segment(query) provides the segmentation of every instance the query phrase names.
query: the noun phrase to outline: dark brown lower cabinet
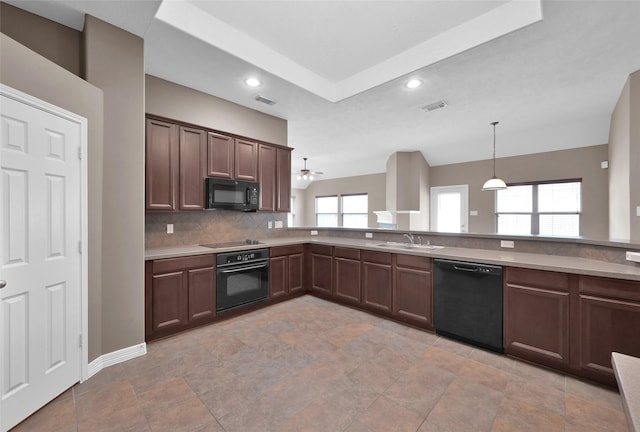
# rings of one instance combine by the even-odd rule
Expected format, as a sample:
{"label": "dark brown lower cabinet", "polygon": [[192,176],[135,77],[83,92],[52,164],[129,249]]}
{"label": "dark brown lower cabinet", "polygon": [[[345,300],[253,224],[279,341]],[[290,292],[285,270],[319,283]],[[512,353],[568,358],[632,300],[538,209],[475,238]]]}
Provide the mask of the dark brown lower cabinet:
{"label": "dark brown lower cabinet", "polygon": [[216,307],[215,288],[215,254],[197,256],[146,261],[145,304],[145,328],[146,340],[151,340],[211,321],[215,318]]}
{"label": "dark brown lower cabinet", "polygon": [[578,338],[578,349],[579,369],[589,377],[611,383],[615,383],[611,362],[611,352],[617,352],[633,356],[640,357],[640,282],[618,280],[585,276],[580,276],[579,281],[578,312],[579,316],[577,320],[579,332]]}
{"label": "dark brown lower cabinet", "polygon": [[570,278],[568,274],[544,271],[515,268],[506,268],[504,274],[504,327],[505,353],[553,367],[567,368],[570,362],[569,327],[569,290]]}
{"label": "dark brown lower cabinet", "polygon": [[326,296],[331,296],[333,293],[332,283],[333,279],[333,247],[329,246],[312,244],[310,248],[311,272],[311,283],[310,285],[311,291]]}
{"label": "dark brown lower cabinet", "polygon": [[432,296],[432,258],[426,257],[397,254],[396,256],[395,277],[395,290],[393,304],[393,313],[398,319],[430,329],[433,329]]}
{"label": "dark brown lower cabinet", "polygon": [[362,267],[362,295],[361,304],[375,311],[388,313],[392,312],[392,298],[393,288],[392,265],[392,255],[389,253],[364,250],[361,251]]}
{"label": "dark brown lower cabinet", "polygon": [[270,249],[270,263],[269,276],[270,298],[276,298],[303,291],[303,278],[304,250],[303,245],[274,247]]}
{"label": "dark brown lower cabinet", "polygon": [[336,298],[350,303],[359,304],[361,300],[361,273],[360,250],[356,249],[340,247],[334,247],[334,294]]}

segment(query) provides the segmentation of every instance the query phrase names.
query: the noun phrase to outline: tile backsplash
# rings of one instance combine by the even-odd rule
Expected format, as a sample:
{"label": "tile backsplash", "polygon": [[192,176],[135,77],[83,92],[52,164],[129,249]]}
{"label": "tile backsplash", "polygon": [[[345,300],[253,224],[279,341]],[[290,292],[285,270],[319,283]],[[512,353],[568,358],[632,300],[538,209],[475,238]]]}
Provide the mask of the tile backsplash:
{"label": "tile backsplash", "polygon": [[[197,212],[151,213],[145,214],[145,248],[151,248],[181,246],[234,241],[280,237],[287,237],[287,229],[267,228],[270,221],[274,227],[276,221],[281,221],[285,228],[287,223],[287,213],[272,213],[224,211],[201,211]],[[167,224],[173,224],[174,234],[167,234]]]}

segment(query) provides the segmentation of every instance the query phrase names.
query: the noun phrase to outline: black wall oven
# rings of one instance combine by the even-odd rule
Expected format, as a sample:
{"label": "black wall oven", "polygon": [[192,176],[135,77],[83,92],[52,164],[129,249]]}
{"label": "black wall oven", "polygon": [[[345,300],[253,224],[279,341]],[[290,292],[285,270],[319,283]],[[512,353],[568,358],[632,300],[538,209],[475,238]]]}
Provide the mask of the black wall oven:
{"label": "black wall oven", "polygon": [[269,294],[269,253],[268,249],[253,250],[218,254],[216,259],[217,263],[216,300],[217,305],[216,309],[217,313],[224,312],[242,306],[266,300]]}

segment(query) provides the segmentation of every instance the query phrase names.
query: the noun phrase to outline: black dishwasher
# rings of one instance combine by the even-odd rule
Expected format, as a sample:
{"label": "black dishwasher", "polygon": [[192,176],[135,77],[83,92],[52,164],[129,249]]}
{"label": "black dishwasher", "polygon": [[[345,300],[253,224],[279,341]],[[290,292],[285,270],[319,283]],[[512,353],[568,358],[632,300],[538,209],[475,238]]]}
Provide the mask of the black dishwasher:
{"label": "black dishwasher", "polygon": [[434,280],[434,324],[437,333],[482,347],[494,351],[503,352],[503,286],[502,267],[498,266],[448,260],[435,259]]}

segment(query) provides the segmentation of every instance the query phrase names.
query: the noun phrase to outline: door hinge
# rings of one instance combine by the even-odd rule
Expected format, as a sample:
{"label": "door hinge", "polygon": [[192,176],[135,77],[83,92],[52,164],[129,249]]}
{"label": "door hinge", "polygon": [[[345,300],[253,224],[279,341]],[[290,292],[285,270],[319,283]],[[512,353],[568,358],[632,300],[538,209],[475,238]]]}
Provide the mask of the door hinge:
{"label": "door hinge", "polygon": [[82,243],[80,240],[78,243],[78,251],[81,255],[82,253]]}
{"label": "door hinge", "polygon": [[79,348],[82,348],[83,346],[83,335],[81,334],[79,334],[79,338],[78,340],[79,344]]}
{"label": "door hinge", "polygon": [[82,148],[80,147],[78,147],[78,157],[81,161],[82,159]]}

